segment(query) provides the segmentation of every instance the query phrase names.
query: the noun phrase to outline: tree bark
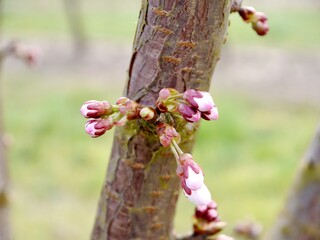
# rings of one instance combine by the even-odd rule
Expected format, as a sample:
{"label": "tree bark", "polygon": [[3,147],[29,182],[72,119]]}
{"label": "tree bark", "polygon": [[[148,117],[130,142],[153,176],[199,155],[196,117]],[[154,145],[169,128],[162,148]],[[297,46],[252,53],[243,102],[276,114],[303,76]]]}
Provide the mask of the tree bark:
{"label": "tree bark", "polygon": [[[128,79],[124,95],[144,105],[154,106],[159,92],[162,88],[171,87],[181,92],[191,88],[205,91],[209,89],[210,81],[215,65],[219,59],[220,51],[226,35],[231,2],[227,0],[143,0],[138,23],[128,75]],[[179,181],[175,174],[176,164],[174,157],[168,149],[161,147],[158,138],[140,121],[132,121],[125,126],[116,130],[105,183],[102,190],[94,228],[92,234],[92,239],[96,240],[109,239],[172,239],[173,219],[175,211],[175,207],[179,192]],[[182,137],[181,147],[186,152],[191,152],[198,124],[189,125],[179,124],[177,127]]]}
{"label": "tree bark", "polygon": [[278,219],[266,238],[272,240],[285,240],[289,239],[302,240],[320,240],[320,126],[316,133],[316,135],[306,155],[303,159],[295,180],[295,181],[285,205]]}

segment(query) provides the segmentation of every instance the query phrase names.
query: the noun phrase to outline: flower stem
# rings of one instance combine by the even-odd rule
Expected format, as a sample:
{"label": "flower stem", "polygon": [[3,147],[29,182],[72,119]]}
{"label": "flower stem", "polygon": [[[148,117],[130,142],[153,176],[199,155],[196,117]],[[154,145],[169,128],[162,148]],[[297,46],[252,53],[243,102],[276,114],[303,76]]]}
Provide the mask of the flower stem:
{"label": "flower stem", "polygon": [[172,142],[175,148],[179,155],[179,156],[183,154],[184,153],[180,148],[176,141],[173,139]]}
{"label": "flower stem", "polygon": [[172,143],[170,145],[171,150],[173,153],[177,162],[178,165],[179,163],[179,155],[176,150]]}

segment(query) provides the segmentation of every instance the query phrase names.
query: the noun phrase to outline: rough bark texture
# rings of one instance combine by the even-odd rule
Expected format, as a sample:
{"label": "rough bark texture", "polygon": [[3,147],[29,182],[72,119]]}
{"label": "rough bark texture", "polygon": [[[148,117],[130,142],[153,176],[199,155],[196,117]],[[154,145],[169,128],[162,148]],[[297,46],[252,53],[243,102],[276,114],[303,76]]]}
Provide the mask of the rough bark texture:
{"label": "rough bark texture", "polygon": [[271,240],[320,240],[320,127],[319,127],[315,137],[305,157],[304,157],[293,186],[286,203],[277,221],[272,229],[266,239]]}
{"label": "rough bark texture", "polygon": [[[145,105],[154,106],[159,91],[165,87],[172,87],[181,92],[190,88],[205,90],[209,89],[210,81],[214,68],[219,58],[221,48],[225,38],[231,3],[227,0],[143,0],[133,48],[133,52],[129,69],[129,77],[124,95]],[[112,152],[108,168],[106,181],[102,190],[95,224],[91,238],[95,240],[110,239],[172,239],[172,227],[175,207],[179,192],[179,181],[175,174],[176,168],[175,160],[169,149],[161,147],[157,138],[141,121],[136,121],[116,130],[114,140]],[[180,123],[177,127],[182,136],[181,148],[186,152],[191,152],[198,124],[184,126]]]}

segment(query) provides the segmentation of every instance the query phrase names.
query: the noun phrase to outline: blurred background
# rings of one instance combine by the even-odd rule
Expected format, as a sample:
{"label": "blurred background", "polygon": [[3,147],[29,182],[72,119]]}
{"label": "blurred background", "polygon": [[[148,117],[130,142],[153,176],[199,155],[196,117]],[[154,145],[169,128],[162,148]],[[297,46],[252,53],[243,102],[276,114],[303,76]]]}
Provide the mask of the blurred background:
{"label": "blurred background", "polygon": [[[13,0],[3,0],[0,44],[15,39],[37,46],[42,50],[41,62],[31,70],[15,58],[7,58],[2,67],[0,91],[3,95],[5,122],[11,183],[10,187],[11,215],[14,239],[68,240],[73,239],[82,240],[89,238],[111,148],[112,132],[98,139],[91,139],[84,131],[84,120],[78,111],[84,101],[91,99],[115,101],[122,93],[127,74],[133,39],[140,7],[140,0],[113,1],[109,0],[58,0],[54,1],[32,0],[25,1]],[[271,225],[281,207],[300,160],[311,141],[320,117],[320,5],[318,0],[292,1],[277,0],[261,1],[248,1],[242,4],[254,6],[258,11],[265,12],[269,18],[270,32],[266,37],[260,37],[236,14],[231,16],[227,42],[223,49],[221,59],[214,74],[211,90],[219,109],[220,119],[214,123],[203,122],[194,151],[194,157],[205,170],[206,182],[219,206],[220,217],[228,223],[228,233],[239,220],[245,219],[259,222],[267,230]],[[181,196],[179,203],[175,224],[178,234],[191,230],[193,205]],[[82,25],[73,25],[72,18],[80,17]],[[82,15],[75,15],[77,8]],[[81,32],[74,32],[78,27]]]}

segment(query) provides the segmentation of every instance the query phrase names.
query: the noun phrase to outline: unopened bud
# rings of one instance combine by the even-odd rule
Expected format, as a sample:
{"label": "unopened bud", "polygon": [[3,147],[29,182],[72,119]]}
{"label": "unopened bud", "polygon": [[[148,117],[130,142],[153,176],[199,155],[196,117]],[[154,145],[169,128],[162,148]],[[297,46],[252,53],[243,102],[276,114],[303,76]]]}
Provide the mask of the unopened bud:
{"label": "unopened bud", "polygon": [[122,105],[120,105],[119,109],[120,113],[127,117],[128,120],[132,120],[137,118],[139,117],[139,113],[141,108],[139,104],[137,102],[130,100],[129,100],[125,102],[124,103],[125,99],[120,100],[123,101]]}
{"label": "unopened bud", "polygon": [[263,36],[267,34],[269,30],[269,28],[267,20],[263,21],[259,21],[255,23],[252,23],[252,27],[256,32],[258,35]]}
{"label": "unopened bud", "polygon": [[92,137],[94,138],[98,137],[102,135],[108,130],[110,130],[113,126],[113,122],[111,118],[108,118],[104,119],[92,119],[88,121],[87,122],[85,125],[85,129],[88,134]]}
{"label": "unopened bud", "polygon": [[80,111],[83,116],[87,118],[99,118],[103,115],[107,115],[111,113],[112,113],[112,106],[109,102],[105,101],[104,101],[91,100],[84,103],[81,108]]}
{"label": "unopened bud", "polygon": [[179,112],[186,121],[191,122],[195,122],[199,121],[201,117],[201,113],[196,109],[186,104],[182,103],[180,105],[179,103],[178,110]]}
{"label": "unopened bud", "polygon": [[139,115],[140,113],[141,118],[142,118],[147,121],[154,119],[156,115],[156,113],[154,109],[150,107],[145,107],[141,109]]}
{"label": "unopened bud", "polygon": [[17,58],[19,58],[24,61],[24,62],[30,66],[32,66],[36,64],[39,60],[40,56],[40,50],[38,47],[29,45],[25,45],[20,43],[17,43],[14,48],[14,54],[15,54]]}
{"label": "unopened bud", "polygon": [[256,12],[256,11],[253,7],[249,7],[245,6],[246,7],[241,7],[239,11],[238,10],[239,14],[245,22],[252,22],[255,17],[254,15]]}
{"label": "unopened bud", "polygon": [[179,143],[181,138],[179,133],[178,133],[174,127],[164,123],[162,123],[157,126],[157,133],[159,137],[160,143],[165,147],[169,146],[172,142],[174,140],[178,143]]}

